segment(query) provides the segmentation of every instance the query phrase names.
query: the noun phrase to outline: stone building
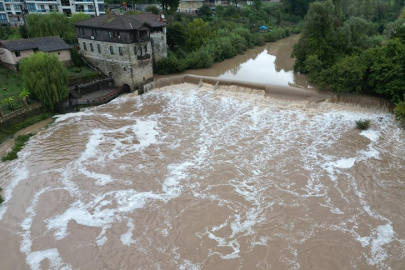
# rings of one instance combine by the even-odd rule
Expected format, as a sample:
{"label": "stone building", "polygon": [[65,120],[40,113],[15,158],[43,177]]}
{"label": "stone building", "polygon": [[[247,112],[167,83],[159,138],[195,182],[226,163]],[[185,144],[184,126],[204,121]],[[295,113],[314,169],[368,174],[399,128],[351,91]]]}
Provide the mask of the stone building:
{"label": "stone building", "polygon": [[118,15],[111,13],[110,14],[97,17],[76,23],[75,26],[81,53],[89,62],[111,78],[113,78],[116,85],[123,85],[127,91],[133,91],[140,85],[152,80],[153,78],[153,65],[159,58],[167,56],[166,41],[166,23],[158,16],[151,13],[144,13],[136,15]]}
{"label": "stone building", "polygon": [[71,65],[71,61],[70,46],[66,43],[59,37],[43,37],[39,38],[34,38],[15,40],[0,40],[0,62],[4,65],[11,69],[15,70],[18,62],[25,57],[29,56],[35,52],[38,51],[46,52],[55,54],[62,63],[67,66]]}

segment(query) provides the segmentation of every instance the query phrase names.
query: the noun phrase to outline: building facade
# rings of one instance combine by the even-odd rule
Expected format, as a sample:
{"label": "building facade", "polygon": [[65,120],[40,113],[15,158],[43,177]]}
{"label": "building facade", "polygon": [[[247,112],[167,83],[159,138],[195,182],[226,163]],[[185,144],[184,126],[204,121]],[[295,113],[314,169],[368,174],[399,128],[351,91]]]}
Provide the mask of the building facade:
{"label": "building facade", "polygon": [[133,91],[140,85],[145,83],[153,79],[153,65],[159,58],[167,56],[166,43],[166,25],[159,16],[150,13],[146,13],[135,15],[117,15],[113,13],[97,17],[76,23],[75,26],[80,48],[80,52],[89,62],[111,78],[113,78],[116,85],[126,86],[126,90]]}
{"label": "building facade", "polygon": [[0,41],[0,60],[2,64],[11,69],[16,70],[16,66],[19,61],[25,57],[29,56],[37,51],[40,51],[55,54],[62,63],[67,66],[71,65],[71,61],[70,46],[63,41],[60,37],[43,37],[41,38],[33,38],[17,40],[6,40]]}
{"label": "building facade", "polygon": [[73,14],[81,12],[93,16],[97,16],[105,14],[104,0],[0,0],[0,24],[9,24],[13,26],[17,26],[23,23],[22,14],[24,9],[26,14],[28,13],[45,14],[52,12],[57,12],[66,14],[69,18]]}

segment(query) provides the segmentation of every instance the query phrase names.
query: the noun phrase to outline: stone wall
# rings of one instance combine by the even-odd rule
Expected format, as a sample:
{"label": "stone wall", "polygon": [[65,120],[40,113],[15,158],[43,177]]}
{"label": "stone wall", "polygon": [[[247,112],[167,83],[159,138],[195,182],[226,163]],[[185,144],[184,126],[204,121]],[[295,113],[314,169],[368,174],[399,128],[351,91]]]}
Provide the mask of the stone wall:
{"label": "stone wall", "polygon": [[12,123],[14,123],[22,121],[27,118],[42,113],[43,109],[42,108],[42,104],[38,103],[29,106],[25,108],[20,109],[13,112],[4,116],[5,117],[0,117],[0,130],[8,128]]}
{"label": "stone wall", "polygon": [[[153,77],[152,60],[150,56],[151,50],[151,42],[147,41],[138,43],[127,44],[96,41],[78,38],[81,49],[81,53],[91,64],[95,66],[108,76],[113,78],[116,86],[121,86],[125,84],[129,85],[132,91],[145,81],[151,80]],[[144,59],[138,59],[139,47],[144,48],[145,44],[147,47],[147,53],[143,49],[142,51]],[[85,41],[87,50],[84,50],[83,42]],[[110,50],[110,45],[113,50],[113,55]],[[93,51],[91,48],[91,44],[93,44]],[[100,51],[97,49],[99,44]],[[120,47],[121,48],[122,56],[120,53]],[[149,53],[149,59],[147,55]]]}
{"label": "stone wall", "polygon": [[154,58],[153,59],[155,63],[162,58],[168,57],[167,56],[167,48],[166,31],[165,28],[163,32],[155,32],[151,33],[150,38],[151,36],[153,47],[153,54]]}

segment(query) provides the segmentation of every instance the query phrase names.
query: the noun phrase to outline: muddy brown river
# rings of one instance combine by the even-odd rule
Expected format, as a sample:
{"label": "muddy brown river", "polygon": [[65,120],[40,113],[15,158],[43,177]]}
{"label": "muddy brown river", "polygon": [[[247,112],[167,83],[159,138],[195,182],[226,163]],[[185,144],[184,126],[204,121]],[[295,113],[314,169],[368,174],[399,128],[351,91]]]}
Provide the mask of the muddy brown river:
{"label": "muddy brown river", "polygon": [[[0,164],[0,182],[6,202],[0,206],[0,269],[405,269],[405,133],[394,120],[392,115],[381,109],[332,103],[327,101],[317,102],[281,100],[260,92],[223,86],[214,91],[212,85],[179,84],[156,89],[141,96],[133,94],[121,96],[108,104],[57,117],[55,122],[32,138],[15,161]],[[365,132],[355,128],[355,120],[371,119],[371,128]]]}

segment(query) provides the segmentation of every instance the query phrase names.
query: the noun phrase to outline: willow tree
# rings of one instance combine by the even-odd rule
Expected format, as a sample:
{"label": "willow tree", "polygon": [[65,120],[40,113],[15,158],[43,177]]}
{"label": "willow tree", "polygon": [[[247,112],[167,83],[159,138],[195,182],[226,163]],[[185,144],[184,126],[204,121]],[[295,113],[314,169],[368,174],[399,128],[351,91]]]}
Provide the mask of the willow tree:
{"label": "willow tree", "polygon": [[39,52],[21,60],[20,65],[20,69],[23,82],[29,92],[34,94],[42,103],[47,108],[54,110],[54,104],[61,101],[68,96],[68,77],[66,69],[58,59],[56,55],[47,53]]}

